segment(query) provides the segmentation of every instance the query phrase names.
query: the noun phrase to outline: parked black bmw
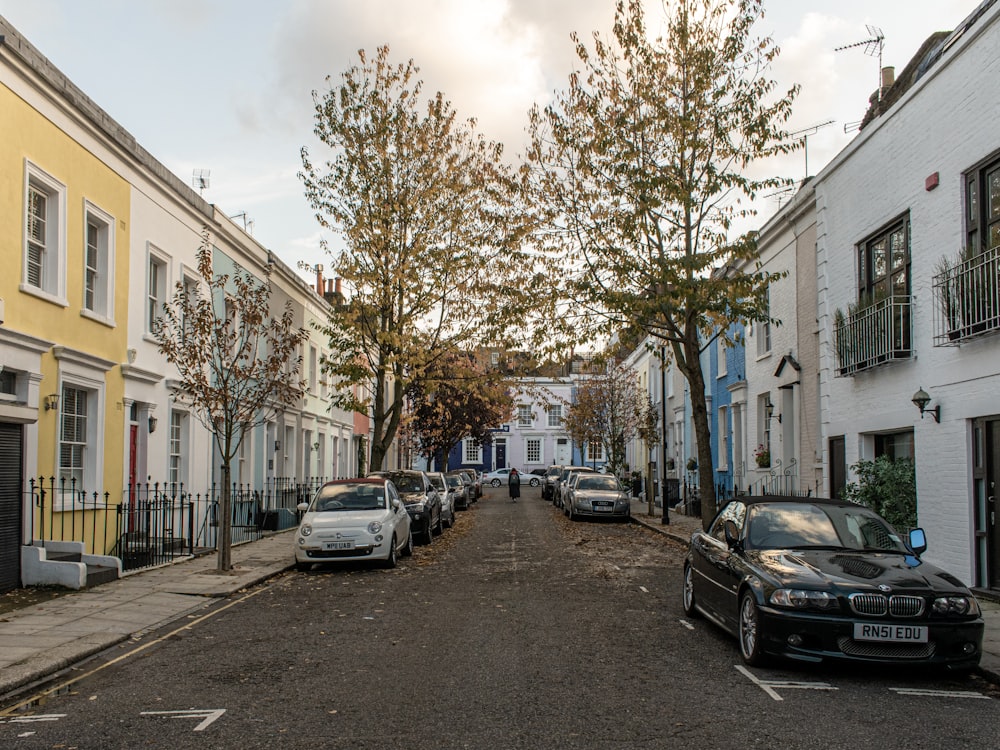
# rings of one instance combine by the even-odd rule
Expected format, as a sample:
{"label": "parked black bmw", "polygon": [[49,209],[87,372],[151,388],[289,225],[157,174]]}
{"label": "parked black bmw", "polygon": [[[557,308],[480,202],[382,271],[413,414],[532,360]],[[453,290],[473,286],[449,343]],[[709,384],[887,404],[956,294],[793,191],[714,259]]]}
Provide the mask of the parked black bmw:
{"label": "parked black bmw", "polygon": [[684,569],[683,606],[689,616],[703,615],[737,637],[744,662],[756,666],[775,656],[806,661],[849,660],[862,662],[945,666],[957,670],[972,670],[980,660],[984,625],[977,600],[965,585],[952,575],[918,559],[927,547],[922,529],[912,531],[906,543],[882,517],[861,505],[815,498],[764,496],[736,498],[721,509],[707,532],[693,533]]}

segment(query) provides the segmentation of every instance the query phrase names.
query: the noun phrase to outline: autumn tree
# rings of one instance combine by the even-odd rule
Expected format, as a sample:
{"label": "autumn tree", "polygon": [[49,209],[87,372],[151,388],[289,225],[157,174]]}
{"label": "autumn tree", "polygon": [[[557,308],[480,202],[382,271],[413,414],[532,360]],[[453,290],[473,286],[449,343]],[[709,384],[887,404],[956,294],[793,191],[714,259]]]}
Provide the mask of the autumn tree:
{"label": "autumn tree", "polygon": [[586,444],[600,444],[607,459],[608,470],[617,476],[625,467],[626,446],[637,436],[647,442],[655,442],[658,420],[656,409],[649,397],[640,390],[636,373],[630,368],[620,365],[612,365],[602,374],[588,376],[580,381],[564,418],[564,427],[574,442],[582,446]]}
{"label": "autumn tree", "polygon": [[786,184],[780,177],[754,176],[757,162],[796,147],[781,128],[790,115],[796,87],[779,96],[767,71],[779,51],[770,38],[755,38],[752,27],[763,15],[761,0],[665,0],[662,36],[650,40],[640,0],[618,0],[611,39],[594,33],[592,48],[573,35],[581,68],[549,107],[531,112],[532,145],[528,155],[537,202],[548,201],[550,231],[538,238],[557,268],[565,311],[552,325],[565,340],[591,340],[628,330],[638,341],[648,336],[674,360],[688,382],[698,454],[703,520],[706,525],[716,510],[704,376],[700,354],[733,323],[768,320],[767,290],[770,278],[757,264],[754,233],[730,237],[735,221],[753,215],[749,202],[762,190]]}
{"label": "autumn tree", "polygon": [[366,404],[353,399],[348,388],[339,388],[341,406],[371,410],[373,418],[370,467],[380,469],[403,418],[404,394],[445,351],[474,348],[481,341],[497,341],[521,321],[530,297],[525,293],[530,266],[522,256],[523,214],[517,209],[518,183],[502,159],[502,147],[476,134],[474,121],[461,122],[441,92],[425,100],[415,63],[390,64],[388,47],[382,46],[372,60],[361,50],[360,63],[341,74],[339,85],[321,94],[314,92],[316,134],[328,158],[315,163],[309,149],[303,147],[301,179],[320,225],[338,233],[339,246],[329,248],[335,273],[342,278],[350,299],[336,310],[325,329],[334,353],[323,366],[340,385],[371,384],[371,397]]}
{"label": "autumn tree", "polygon": [[491,436],[490,429],[510,419],[513,407],[513,400],[508,382],[495,370],[485,368],[471,353],[451,352],[438,359],[419,382],[412,385],[408,393],[411,409],[409,423],[418,451],[429,460],[442,456],[446,466],[447,458],[452,448],[466,437],[485,443]]}
{"label": "autumn tree", "polygon": [[305,389],[300,377],[301,357],[296,354],[307,333],[295,325],[290,301],[278,317],[272,316],[270,280],[259,278],[235,264],[231,273],[216,273],[212,265],[215,257],[209,231],[204,228],[197,256],[198,279],[195,284],[178,282],[171,300],[162,306],[162,315],[154,319],[153,328],[159,350],[178,371],[178,385],[173,397],[186,405],[212,435],[221,465],[221,490],[219,508],[218,570],[231,570],[231,463],[248,433],[256,426],[271,420],[276,412],[299,402]]}

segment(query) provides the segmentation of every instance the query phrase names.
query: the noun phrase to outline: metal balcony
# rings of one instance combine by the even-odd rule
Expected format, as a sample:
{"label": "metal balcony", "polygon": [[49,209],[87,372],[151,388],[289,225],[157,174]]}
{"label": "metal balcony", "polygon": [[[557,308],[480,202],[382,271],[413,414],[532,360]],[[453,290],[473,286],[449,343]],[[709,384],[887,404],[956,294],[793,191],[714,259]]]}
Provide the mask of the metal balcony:
{"label": "metal balcony", "polygon": [[911,311],[913,298],[909,295],[895,295],[877,301],[869,305],[851,312],[847,318],[838,320],[835,326],[835,335],[838,364],[837,375],[842,376],[852,376],[857,373],[877,366],[912,357],[912,320]]}
{"label": "metal balcony", "polygon": [[1000,246],[961,262],[934,276],[932,281],[934,304],[934,346],[957,345],[985,334],[1000,330]]}

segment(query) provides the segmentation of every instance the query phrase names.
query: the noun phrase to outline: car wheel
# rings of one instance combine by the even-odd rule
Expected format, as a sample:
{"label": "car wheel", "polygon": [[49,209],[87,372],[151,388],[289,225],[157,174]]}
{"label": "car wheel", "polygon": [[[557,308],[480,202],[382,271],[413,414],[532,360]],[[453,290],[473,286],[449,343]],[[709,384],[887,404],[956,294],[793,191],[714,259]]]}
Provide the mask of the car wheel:
{"label": "car wheel", "polygon": [[408,531],[407,540],[406,544],[402,550],[401,555],[405,557],[410,557],[413,555],[413,551],[414,545],[412,531]]}
{"label": "car wheel", "polygon": [[692,618],[699,617],[699,613],[696,608],[693,579],[693,569],[688,562],[684,568],[682,595],[683,610],[687,616]]}
{"label": "car wheel", "polygon": [[495,488],[500,487],[502,482],[498,479],[494,479],[492,480],[491,481],[491,486]]}
{"label": "car wheel", "polygon": [[295,566],[296,571],[301,572],[305,572],[309,571],[312,567],[312,563],[308,562],[302,562],[296,561]]}
{"label": "car wheel", "polygon": [[424,534],[423,541],[426,545],[431,545],[434,539],[433,527],[428,520],[428,524]]}
{"label": "car wheel", "polygon": [[748,590],[744,592],[740,600],[738,636],[741,654],[744,661],[751,666],[761,666],[766,660],[762,648],[759,612],[753,593]]}
{"label": "car wheel", "polygon": [[537,478],[533,478],[529,480],[529,485],[532,487],[538,487],[540,482]]}
{"label": "car wheel", "polygon": [[384,567],[390,569],[395,568],[397,564],[397,538],[394,533],[390,543],[388,556],[384,562]]}

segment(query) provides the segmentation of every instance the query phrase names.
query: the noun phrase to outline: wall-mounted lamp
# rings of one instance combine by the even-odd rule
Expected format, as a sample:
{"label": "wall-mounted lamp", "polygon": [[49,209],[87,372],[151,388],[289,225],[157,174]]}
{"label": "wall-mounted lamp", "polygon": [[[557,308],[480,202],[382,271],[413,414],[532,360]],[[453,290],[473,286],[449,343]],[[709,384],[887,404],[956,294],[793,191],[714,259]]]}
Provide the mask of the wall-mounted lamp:
{"label": "wall-mounted lamp", "polygon": [[[770,402],[767,402],[765,408],[766,416],[768,420],[772,419],[774,415],[774,404]],[[782,422],[781,415],[780,412],[777,416],[777,420],[780,424]]]}
{"label": "wall-mounted lamp", "polygon": [[59,394],[50,394],[44,397],[44,407],[46,411],[51,410],[58,409],[59,403]]}
{"label": "wall-mounted lamp", "polygon": [[280,441],[276,440],[274,442],[274,451],[277,452],[280,450]]}
{"label": "wall-mounted lamp", "polygon": [[150,434],[154,433],[157,425],[157,419],[151,415],[148,419],[148,431]]}
{"label": "wall-mounted lamp", "polygon": [[320,447],[320,446],[319,442],[315,442],[312,447],[314,451],[318,451]]}
{"label": "wall-mounted lamp", "polygon": [[928,405],[931,400],[929,394],[921,388],[912,396],[912,402],[918,407],[920,414],[922,420],[926,411],[934,417],[935,422],[940,423],[940,404],[937,404],[933,409],[929,409]]}

